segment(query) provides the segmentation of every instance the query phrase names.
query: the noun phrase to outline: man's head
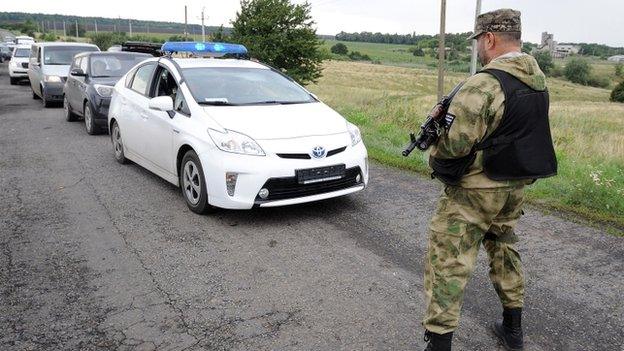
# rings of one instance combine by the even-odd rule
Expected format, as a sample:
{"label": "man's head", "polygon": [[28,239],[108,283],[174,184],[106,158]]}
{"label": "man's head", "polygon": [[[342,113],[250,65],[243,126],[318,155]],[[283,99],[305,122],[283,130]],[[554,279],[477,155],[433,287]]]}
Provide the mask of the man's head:
{"label": "man's head", "polygon": [[508,9],[500,9],[494,11],[482,14],[477,17],[475,32],[469,39],[473,39],[477,40],[477,53],[479,60],[482,65],[488,64],[492,59],[509,52],[520,51],[522,45],[521,38],[521,15],[519,11]]}

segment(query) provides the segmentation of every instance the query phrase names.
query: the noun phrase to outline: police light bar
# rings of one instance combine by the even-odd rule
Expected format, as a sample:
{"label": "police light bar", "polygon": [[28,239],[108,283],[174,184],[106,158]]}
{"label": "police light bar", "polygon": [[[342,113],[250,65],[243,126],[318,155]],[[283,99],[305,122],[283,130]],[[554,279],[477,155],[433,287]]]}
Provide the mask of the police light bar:
{"label": "police light bar", "polygon": [[184,52],[198,54],[207,54],[213,56],[223,56],[227,55],[242,56],[247,55],[248,52],[246,47],[240,44],[236,44],[213,42],[165,42],[161,48],[162,52],[172,53],[177,52],[177,53]]}

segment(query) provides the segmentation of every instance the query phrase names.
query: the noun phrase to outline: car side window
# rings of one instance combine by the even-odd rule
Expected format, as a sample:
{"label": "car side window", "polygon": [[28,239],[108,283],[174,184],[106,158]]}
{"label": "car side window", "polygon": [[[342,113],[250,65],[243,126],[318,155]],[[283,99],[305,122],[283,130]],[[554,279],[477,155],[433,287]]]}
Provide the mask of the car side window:
{"label": "car side window", "polygon": [[71,69],[79,68],[80,66],[80,58],[74,58]]}
{"label": "car side window", "polygon": [[174,103],[174,110],[181,113],[186,115],[190,115],[190,111],[188,108],[183,95],[173,75],[165,68],[161,66],[157,75],[157,81],[155,82],[154,89],[152,94],[154,97],[159,96],[170,96]]}
{"label": "car side window", "polygon": [[156,64],[147,64],[138,68],[132,81],[130,89],[131,89],[140,94],[148,96],[147,90],[153,74]]}
{"label": "car side window", "polygon": [[80,69],[84,72],[86,73],[87,71],[88,62],[88,58],[86,57],[82,57],[80,61]]}

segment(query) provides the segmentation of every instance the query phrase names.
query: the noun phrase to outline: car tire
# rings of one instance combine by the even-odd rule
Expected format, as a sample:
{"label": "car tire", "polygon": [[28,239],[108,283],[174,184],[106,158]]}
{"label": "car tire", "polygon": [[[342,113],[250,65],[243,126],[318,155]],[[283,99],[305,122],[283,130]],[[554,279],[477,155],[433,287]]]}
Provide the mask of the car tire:
{"label": "car tire", "polygon": [[184,156],[180,165],[179,174],[179,181],[182,194],[189,209],[198,214],[205,214],[214,211],[214,208],[208,202],[207,190],[202,166],[197,154],[192,150],[188,150]]}
{"label": "car tire", "polygon": [[10,77],[10,85],[16,85],[18,81],[17,80],[16,78],[12,77]]}
{"label": "car tire", "polygon": [[88,134],[91,135],[96,135],[100,133],[100,129],[99,128],[95,123],[92,112],[89,102],[86,102],[84,106],[83,114],[85,123],[85,128]]}
{"label": "car tire", "polygon": [[63,102],[63,107],[66,121],[71,122],[78,120],[76,114],[71,111],[71,107],[66,97],[64,95]]}
{"label": "car tire", "polygon": [[124,148],[119,127],[117,122],[113,121],[111,128],[111,134],[110,132],[111,139],[114,149],[114,153],[115,159],[121,164],[125,164],[129,162],[125,156]]}

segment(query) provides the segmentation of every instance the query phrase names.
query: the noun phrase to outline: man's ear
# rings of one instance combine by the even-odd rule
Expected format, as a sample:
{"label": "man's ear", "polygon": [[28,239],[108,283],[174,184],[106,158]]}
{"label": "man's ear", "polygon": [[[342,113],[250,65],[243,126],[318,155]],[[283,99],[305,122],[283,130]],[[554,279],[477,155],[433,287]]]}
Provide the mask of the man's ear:
{"label": "man's ear", "polygon": [[496,42],[496,38],[495,34],[491,32],[488,32],[484,34],[486,37],[486,48],[491,50],[492,49],[495,47]]}

